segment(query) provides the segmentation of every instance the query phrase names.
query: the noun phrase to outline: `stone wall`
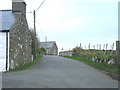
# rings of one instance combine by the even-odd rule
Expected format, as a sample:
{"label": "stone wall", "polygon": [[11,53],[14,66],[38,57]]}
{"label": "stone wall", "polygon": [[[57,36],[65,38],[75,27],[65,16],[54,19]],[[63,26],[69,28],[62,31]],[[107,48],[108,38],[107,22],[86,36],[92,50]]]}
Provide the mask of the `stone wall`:
{"label": "stone wall", "polygon": [[9,41],[10,45],[10,57],[9,55],[10,59],[10,69],[14,69],[18,67],[20,67],[26,64],[31,63],[33,59],[31,58],[33,57],[32,54],[32,41],[30,31],[29,32],[27,21],[24,15],[21,15],[19,18],[12,27],[10,31],[10,43]]}
{"label": "stone wall", "polygon": [[26,3],[23,1],[20,2],[20,0],[12,0],[12,11],[13,13],[20,12],[22,12],[25,16],[26,14]]}
{"label": "stone wall", "polygon": [[58,55],[58,49],[56,45],[55,44],[51,47],[53,48],[47,48],[46,51],[47,55]]}
{"label": "stone wall", "polygon": [[58,55],[58,48],[56,44],[54,44],[53,47],[53,53],[54,55]]}

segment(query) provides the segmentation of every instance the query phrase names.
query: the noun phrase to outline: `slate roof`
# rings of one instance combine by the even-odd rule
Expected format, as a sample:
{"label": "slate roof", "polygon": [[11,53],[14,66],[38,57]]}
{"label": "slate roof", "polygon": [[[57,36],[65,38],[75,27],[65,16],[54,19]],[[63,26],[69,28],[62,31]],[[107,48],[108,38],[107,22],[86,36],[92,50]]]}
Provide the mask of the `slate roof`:
{"label": "slate roof", "polygon": [[55,41],[48,41],[46,42],[40,42],[40,48],[52,48],[55,43],[56,45]]}
{"label": "slate roof", "polygon": [[[0,31],[10,30],[11,26],[15,23],[16,19],[22,14],[20,13],[12,13],[12,10],[0,10]],[[1,24],[2,24],[2,25],[1,26]]]}

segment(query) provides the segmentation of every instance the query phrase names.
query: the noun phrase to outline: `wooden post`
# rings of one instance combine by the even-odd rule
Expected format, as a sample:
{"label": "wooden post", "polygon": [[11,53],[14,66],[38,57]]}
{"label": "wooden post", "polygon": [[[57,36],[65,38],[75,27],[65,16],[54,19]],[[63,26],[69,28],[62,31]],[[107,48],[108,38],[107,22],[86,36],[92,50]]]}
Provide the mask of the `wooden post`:
{"label": "wooden post", "polygon": [[93,45],[94,51],[95,54],[95,45]]}
{"label": "wooden post", "polygon": [[36,16],[35,18],[36,14],[35,16],[35,9],[33,14],[34,18],[34,59],[36,56],[36,22],[35,24],[36,21],[35,20]]}
{"label": "wooden post", "polygon": [[113,42],[112,50],[114,50],[114,44]]}
{"label": "wooden post", "polygon": [[106,44],[106,52],[105,52],[107,55],[107,50],[108,44]]}
{"label": "wooden post", "polygon": [[93,45],[94,51],[95,49],[95,45]]}
{"label": "wooden post", "polygon": [[81,42],[80,44],[80,50],[81,48]]}
{"label": "wooden post", "polygon": [[101,55],[101,43],[99,46],[99,52]]}
{"label": "wooden post", "polygon": [[99,46],[99,50],[101,50],[101,43]]}
{"label": "wooden post", "polygon": [[97,51],[98,49],[98,43],[97,45]]}
{"label": "wooden post", "polygon": [[85,47],[85,54],[86,52],[86,45]]}
{"label": "wooden post", "polygon": [[113,54],[114,48],[114,42],[111,48],[111,56]]}
{"label": "wooden post", "polygon": [[105,47],[105,43],[103,46],[104,56],[106,54]]}
{"label": "wooden post", "polygon": [[117,60],[115,62],[116,64],[120,65],[120,41],[116,41],[116,52]]}
{"label": "wooden post", "polygon": [[89,42],[88,48],[90,51],[90,44]]}
{"label": "wooden post", "polygon": [[105,43],[103,46],[103,50],[105,50]]}
{"label": "wooden post", "polygon": [[88,46],[89,50],[88,49],[89,53],[91,53],[90,48],[90,42]]}

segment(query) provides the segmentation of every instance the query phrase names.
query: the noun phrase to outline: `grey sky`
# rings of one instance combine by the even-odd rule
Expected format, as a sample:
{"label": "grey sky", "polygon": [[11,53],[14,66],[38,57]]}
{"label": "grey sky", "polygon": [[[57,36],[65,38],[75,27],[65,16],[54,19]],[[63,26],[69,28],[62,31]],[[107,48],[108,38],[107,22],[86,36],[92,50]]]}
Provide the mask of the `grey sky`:
{"label": "grey sky", "polygon": [[[118,1],[120,0],[46,0],[42,7],[40,8],[36,14],[37,18],[36,27],[37,25],[37,33],[41,41],[43,41],[45,40],[45,36],[47,36],[49,42],[50,41],[56,41],[58,45],[59,49],[60,52],[61,48],[64,48],[64,50],[68,50],[82,43],[83,49],[86,45],[88,49],[88,44],[90,43],[92,44],[91,48],[93,48],[93,45],[102,44],[109,44],[109,48],[118,38]],[[27,4],[27,12],[30,12],[34,10],[35,9],[37,9],[43,0],[25,0]],[[12,6],[11,1],[12,0],[3,0],[0,4],[0,9],[11,9]],[[33,14],[31,13],[27,13],[28,23],[29,21],[29,27],[33,28]],[[39,25],[38,23],[39,21]]]}

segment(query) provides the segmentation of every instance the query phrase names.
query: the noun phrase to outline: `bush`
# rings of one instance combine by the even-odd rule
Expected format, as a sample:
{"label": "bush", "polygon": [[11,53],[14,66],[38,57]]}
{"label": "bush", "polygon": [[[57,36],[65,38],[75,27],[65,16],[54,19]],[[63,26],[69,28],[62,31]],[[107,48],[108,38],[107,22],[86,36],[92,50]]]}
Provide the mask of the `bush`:
{"label": "bush", "polygon": [[46,52],[44,48],[39,48],[37,51],[39,55],[44,55],[45,53]]}

